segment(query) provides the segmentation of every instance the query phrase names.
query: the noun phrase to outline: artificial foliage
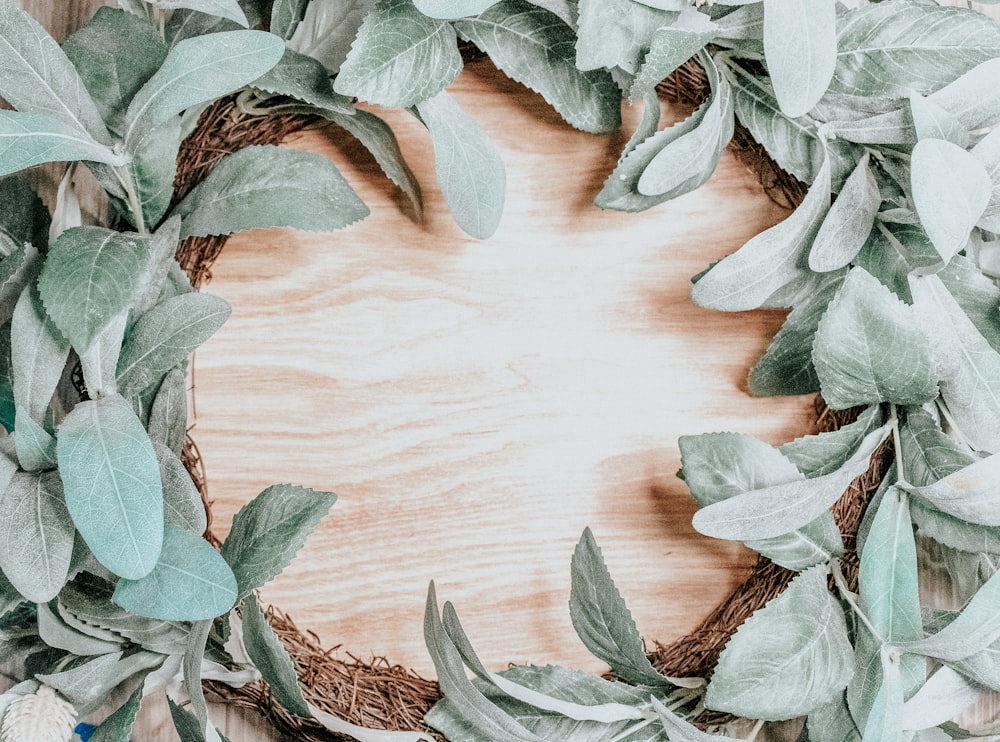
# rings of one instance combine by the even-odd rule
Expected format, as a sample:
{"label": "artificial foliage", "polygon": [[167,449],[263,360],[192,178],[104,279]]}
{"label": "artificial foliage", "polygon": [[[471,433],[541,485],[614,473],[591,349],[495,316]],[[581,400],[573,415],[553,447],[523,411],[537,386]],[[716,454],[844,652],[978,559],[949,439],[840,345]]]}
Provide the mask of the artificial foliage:
{"label": "artificial foliage", "polygon": [[[474,238],[489,239],[503,211],[504,169],[495,147],[446,89],[463,68],[459,44],[474,44],[504,73],[537,92],[572,126],[598,135],[620,129],[622,104],[642,106],[643,116],[595,201],[596,207],[641,212],[706,183],[738,129],[748,132],[779,168],[808,186],[795,212],[694,278],[692,299],[715,310],[789,307],[788,320],[749,375],[751,391],[763,395],[820,393],[833,409],[857,408],[854,423],[775,447],[743,434],[717,433],[681,438],[682,476],[699,506],[693,526],[707,536],[740,541],[797,576],[732,635],[710,677],[667,677],[655,667],[589,529],[572,555],[570,612],[577,634],[615,679],[552,666],[520,666],[496,674],[482,664],[453,607],[429,589],[424,633],[443,696],[425,721],[451,741],[707,742],[736,728],[695,723],[706,708],[758,722],[803,719],[801,738],[827,742],[961,739],[999,732],[956,724],[957,716],[1000,686],[1000,287],[1000,24],[971,8],[941,6],[931,0],[886,0],[845,7],[832,0],[721,0],[703,5],[680,0],[125,0],[103,9],[60,46],[11,0],[0,4],[0,151],[0,636],[2,652],[24,679],[0,697],[0,740],[69,739],[75,722],[103,708],[90,739],[126,741],[143,697],[164,691],[181,740],[222,740],[207,715],[202,679],[241,685],[262,677],[287,711],[363,741],[431,739],[425,732],[389,732],[356,728],[309,703],[254,591],[283,570],[336,497],[292,485],[271,486],[241,510],[219,550],[205,540],[205,507],[181,460],[187,425],[185,374],[190,354],[227,320],[227,305],[194,289],[174,258],[180,239],[275,226],[334,231],[365,217],[369,211],[329,160],[272,146],[250,146],[225,158],[193,189],[176,189],[178,151],[212,101],[231,95],[245,115],[295,113],[326,119],[363,144],[420,215],[421,190],[387,125],[361,103],[406,108],[428,129],[440,188],[457,224]],[[886,446],[894,459],[856,533],[841,533],[830,508]],[[685,119],[661,123],[657,84],[693,57],[705,72],[707,96]],[[965,592],[963,606],[928,605],[918,591],[922,542],[933,542]],[[31,169],[48,163],[62,182],[49,209],[41,203]],[[80,207],[78,183],[99,183],[107,213],[97,218]],[[846,535],[861,558],[856,581],[845,576]]]}

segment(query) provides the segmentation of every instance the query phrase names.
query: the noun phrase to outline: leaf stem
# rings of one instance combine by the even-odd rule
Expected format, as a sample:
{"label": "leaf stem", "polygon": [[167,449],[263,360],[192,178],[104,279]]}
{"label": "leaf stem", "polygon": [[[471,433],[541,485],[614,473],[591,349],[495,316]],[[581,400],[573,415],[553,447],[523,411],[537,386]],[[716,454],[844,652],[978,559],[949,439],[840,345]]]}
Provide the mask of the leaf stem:
{"label": "leaf stem", "polygon": [[833,559],[831,563],[832,575],[841,597],[851,607],[854,612],[877,640],[882,644],[887,643],[880,633],[873,625],[857,603],[857,594],[850,590],[842,573],[839,559]]}
{"label": "leaf stem", "polygon": [[650,725],[657,717],[650,717],[640,721],[624,730],[609,740],[609,742],[620,742],[625,739],[626,739],[638,731]]}
{"label": "leaf stem", "polygon": [[897,483],[904,487],[909,484],[905,477],[903,464],[902,447],[899,428],[899,421],[896,404],[890,402],[890,415],[889,422],[891,429],[896,469]]}
{"label": "leaf stem", "polygon": [[935,404],[940,413],[948,425],[948,433],[954,437],[962,444],[973,450],[977,450],[970,442],[956,422],[944,400],[940,397],[935,400]]}
{"label": "leaf stem", "polygon": [[143,213],[142,205],[137,192],[134,179],[126,166],[123,166],[114,168],[115,175],[126,192],[130,212],[131,212],[136,229],[141,234],[146,234],[147,230]]}

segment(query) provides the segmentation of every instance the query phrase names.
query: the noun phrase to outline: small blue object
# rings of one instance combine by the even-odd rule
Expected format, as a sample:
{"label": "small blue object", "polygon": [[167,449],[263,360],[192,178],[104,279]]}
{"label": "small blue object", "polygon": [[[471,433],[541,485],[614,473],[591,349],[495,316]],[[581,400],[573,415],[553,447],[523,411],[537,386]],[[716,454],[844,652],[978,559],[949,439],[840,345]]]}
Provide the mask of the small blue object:
{"label": "small blue object", "polygon": [[82,742],[88,742],[93,733],[96,728],[94,725],[86,723],[80,723],[75,727],[74,731],[80,738]]}

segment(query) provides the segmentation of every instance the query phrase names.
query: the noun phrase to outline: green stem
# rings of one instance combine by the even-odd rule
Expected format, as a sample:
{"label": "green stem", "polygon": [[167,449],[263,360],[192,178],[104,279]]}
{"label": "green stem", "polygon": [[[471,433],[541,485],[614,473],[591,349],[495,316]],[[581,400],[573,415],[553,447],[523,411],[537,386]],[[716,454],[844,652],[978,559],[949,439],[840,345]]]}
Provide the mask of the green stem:
{"label": "green stem", "polygon": [[134,179],[131,173],[126,166],[113,168],[117,178],[126,192],[129,209],[132,215],[137,232],[145,235],[147,231],[143,213],[142,205],[137,192]]}
{"label": "green stem", "polygon": [[899,420],[897,412],[897,407],[894,403],[890,403],[890,416],[889,421],[891,428],[896,468],[897,483],[904,487],[909,484],[905,478],[903,465],[902,450],[899,427]]}
{"label": "green stem", "polygon": [[857,594],[850,590],[847,584],[840,567],[840,563],[838,559],[833,559],[831,565],[833,578],[842,599],[850,606],[853,611],[872,634],[881,644],[886,644],[886,640],[882,637],[880,632],[873,625],[857,603]]}
{"label": "green stem", "polygon": [[971,449],[976,450],[971,444],[968,439],[957,424],[949,410],[947,404],[939,397],[935,402],[937,408],[947,423],[949,428],[948,432],[962,444]]}

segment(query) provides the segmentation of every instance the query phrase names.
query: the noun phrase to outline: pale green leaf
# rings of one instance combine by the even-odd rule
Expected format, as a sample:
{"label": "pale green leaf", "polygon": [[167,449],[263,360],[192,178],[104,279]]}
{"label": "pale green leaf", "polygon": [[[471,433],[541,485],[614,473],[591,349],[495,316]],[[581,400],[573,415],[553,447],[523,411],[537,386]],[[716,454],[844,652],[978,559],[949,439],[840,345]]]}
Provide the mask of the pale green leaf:
{"label": "pale green leaf", "polygon": [[310,703],[308,705],[311,714],[311,718],[328,730],[338,735],[346,735],[359,742],[437,742],[434,738],[422,732],[400,731],[390,731],[363,727],[353,724],[320,709]]}
{"label": "pale green leaf", "polygon": [[35,678],[56,689],[79,708],[94,710],[106,700],[107,696],[136,674],[152,669],[160,665],[165,659],[164,655],[145,651],[140,651],[123,657],[121,652],[99,656],[71,669],[51,674],[38,674]]}
{"label": "pale green leaf", "polygon": [[98,638],[78,630],[64,621],[61,616],[56,614],[48,603],[38,603],[36,607],[38,624],[38,632],[40,637],[48,646],[64,650],[78,656],[91,656],[112,653],[122,648],[123,640],[117,640],[111,641]]}
{"label": "pale green leaf", "polygon": [[987,555],[1000,555],[1000,528],[980,525],[949,515],[919,500],[915,499],[911,504],[911,516],[920,536],[932,539],[942,545],[968,554]]}
{"label": "pale green leaf", "polygon": [[64,501],[62,484],[58,474],[52,470],[38,473],[20,472],[15,474],[0,497],[0,567],[18,592],[31,601],[41,603],[52,599],[64,585],[68,575],[75,531]]}
{"label": "pale green leaf", "polygon": [[153,445],[157,457],[163,489],[164,505],[164,523],[184,528],[196,534],[203,534],[208,528],[206,509],[201,494],[193,482],[185,466],[173,451],[163,444],[154,441]]}
{"label": "pale green leaf", "polygon": [[846,687],[851,675],[853,653],[842,608],[827,590],[827,569],[816,567],[801,574],[792,581],[783,593],[754,614],[733,635],[720,657],[705,697],[706,707],[748,717],[771,720],[789,719],[807,713]]}
{"label": "pale green leaf", "polygon": [[657,29],[671,25],[678,17],[678,13],[654,8],[627,0],[580,0],[579,5],[579,21],[576,64],[582,70],[619,67],[628,73],[635,73],[650,48],[653,36]]}
{"label": "pale green leaf", "polygon": [[907,405],[924,403],[937,397],[938,391],[930,349],[915,312],[897,298],[873,276],[860,268],[853,268],[819,323],[813,348],[813,359],[824,399],[834,410],[882,402]]}
{"label": "pale green leaf", "polygon": [[[174,194],[174,183],[177,169],[176,165],[182,139],[181,118],[175,117],[152,129],[144,136],[138,137],[133,147],[133,158],[129,165],[129,171],[135,183],[138,199],[141,206],[145,224],[150,227],[157,224],[162,218],[171,204]],[[130,211],[126,216],[133,222],[133,216]]]}
{"label": "pale green leaf", "polygon": [[604,70],[580,71],[575,64],[574,36],[571,29],[550,12],[520,0],[505,0],[474,18],[455,22],[455,28],[461,37],[470,41],[488,54],[495,65],[507,75],[537,92],[560,113],[567,122],[580,130],[597,133],[615,130],[621,125],[621,95],[610,74]]}
{"label": "pale green leaf", "polygon": [[279,574],[291,560],[320,519],[327,514],[337,497],[333,494],[291,485],[276,485],[266,489],[246,505],[235,515],[230,532],[222,547],[222,554],[235,573],[241,599]]}
{"label": "pale green leaf", "polygon": [[95,398],[117,393],[115,370],[129,316],[124,312],[115,316],[110,323],[101,330],[87,349],[79,352],[79,359],[85,386],[89,395]]}
{"label": "pale green leaf", "polygon": [[902,300],[912,303],[909,281],[910,274],[919,275],[940,270],[943,262],[923,230],[915,225],[883,222],[878,218],[868,239],[853,261],[856,266],[864,269],[877,278]]}
{"label": "pale green leaf", "polygon": [[369,211],[330,160],[318,154],[265,145],[247,147],[227,157],[179,203],[172,213],[182,217],[182,237],[224,234],[255,228],[290,227],[312,231],[326,231],[339,229],[367,216]]}
{"label": "pale green leaf", "polygon": [[884,426],[868,434],[852,457],[837,471],[823,476],[764,487],[756,490],[745,492],[702,508],[695,513],[692,524],[701,533],[717,538],[740,540],[773,538],[800,528],[814,520],[833,505],[854,479],[868,469],[870,456],[888,435],[888,428]]}
{"label": "pale green leaf", "polygon": [[414,0],[414,4],[421,13],[436,19],[451,20],[478,15],[495,5],[500,0]]}
{"label": "pale green leaf", "polygon": [[15,305],[10,330],[12,383],[14,400],[17,407],[23,410],[37,423],[42,424],[54,393],[64,371],[70,348],[69,343],[47,316],[35,289],[29,286],[23,290]]}
{"label": "pale green leaf", "polygon": [[289,49],[318,60],[332,75],[338,72],[347,56],[351,46],[365,17],[375,5],[375,0],[344,0],[335,3],[325,2],[310,2],[301,21],[287,44]]}
{"label": "pale green leaf", "polygon": [[869,153],[866,152],[855,169],[845,182],[836,200],[832,205],[815,238],[808,259],[810,269],[822,272],[836,270],[848,265],[862,248],[871,233],[877,213],[881,204],[881,194],[874,176],[869,167]]}
{"label": "pale green leaf", "polygon": [[784,457],[793,462],[799,470],[809,478],[825,475],[836,471],[849,459],[861,444],[864,438],[883,423],[883,417],[879,405],[872,405],[858,415],[855,421],[834,431],[804,436],[784,444],[778,449]]}
{"label": "pale green leaf", "polygon": [[963,255],[957,255],[937,274],[956,302],[977,329],[996,351],[1000,352],[1000,288],[977,267],[973,260]]}
{"label": "pale green leaf", "polygon": [[902,463],[905,480],[912,485],[919,487],[933,484],[973,463],[978,460],[969,449],[944,432],[932,416],[923,409],[916,407],[906,409],[905,417],[899,431]]}
{"label": "pale green leaf", "polygon": [[[167,298],[163,292],[172,292],[166,285],[173,269],[179,269],[175,256],[179,241],[181,222],[180,217],[171,217],[152,234],[149,245],[150,257],[143,282],[143,289],[137,301],[133,305],[134,314],[137,318],[145,313],[161,300]],[[191,290],[186,274],[182,282],[187,291]]]}
{"label": "pale green leaf", "polygon": [[714,266],[696,282],[692,290],[692,299],[701,306],[728,311],[738,311],[757,308],[764,304],[772,294],[792,282],[806,275],[805,254],[830,206],[830,165],[828,159],[798,208],[785,220],[754,237],[733,254],[728,256]]}
{"label": "pale green leaf", "polygon": [[26,169],[42,163],[87,160],[118,166],[127,163],[127,158],[117,153],[110,147],[98,143],[85,133],[76,132],[62,121],[42,114],[0,110],[0,176]]}
{"label": "pale green leaf", "polygon": [[936,139],[948,141],[964,149],[972,143],[972,138],[968,130],[959,122],[957,118],[931,100],[916,93],[910,93],[910,106],[913,123],[918,139]]}
{"label": "pale green leaf", "polygon": [[981,685],[969,679],[951,667],[943,666],[935,671],[918,692],[904,703],[901,720],[901,727],[906,730],[920,730],[929,729],[957,717],[988,695],[989,691]]}
{"label": "pale green leaf", "polygon": [[377,0],[373,11],[366,17],[334,83],[335,92],[384,106],[410,107],[430,98],[441,92],[461,71],[462,63],[453,26],[449,23],[431,18],[419,12],[409,0]]}
{"label": "pale green leaf", "polygon": [[186,39],[171,49],[162,65],[134,96],[126,112],[124,136],[126,146],[130,149],[151,129],[163,124],[186,109],[220,97],[251,83],[271,69],[280,60],[285,47],[279,36],[259,31],[229,31]]}
{"label": "pale green leaf", "polygon": [[922,225],[945,263],[965,245],[973,228],[984,212],[991,196],[992,187],[989,175],[983,166],[973,155],[953,143],[937,139],[921,139],[914,148],[911,161],[911,184],[913,203]]}
{"label": "pale green leaf", "polygon": [[[185,39],[216,33],[241,30],[241,26],[230,20],[188,9],[178,9],[172,13],[166,25],[164,34],[169,50]],[[262,24],[251,23],[251,27],[257,27]]]}
{"label": "pale green leaf", "polygon": [[930,484],[909,489],[918,497],[924,500],[943,512],[969,522],[987,526],[1000,526],[1000,502],[996,496],[996,482],[1000,474],[1000,452],[976,461],[957,470]]}
{"label": "pale green leaf", "polygon": [[954,116],[969,131],[995,124],[1000,116],[1000,90],[995,83],[1000,75],[1000,59],[993,58],[983,62],[930,95],[929,100]]}
{"label": "pale green leaf", "polygon": [[243,600],[241,613],[243,620],[243,639],[249,656],[263,677],[275,699],[288,711],[300,717],[309,718],[311,714],[305,699],[299,686],[295,667],[287,651],[268,623],[255,597],[251,594]]}
{"label": "pale green leaf", "polygon": [[304,13],[309,0],[277,0],[272,4],[269,30],[287,40],[292,36]]}
{"label": "pale green leaf", "polygon": [[745,545],[782,567],[790,570],[801,571],[826,562],[844,552],[844,544],[840,531],[831,512],[825,512],[815,520],[795,530],[780,536],[764,539],[743,541]]}
{"label": "pale green leaf", "polygon": [[286,48],[282,58],[277,65],[262,77],[253,82],[253,87],[274,96],[284,96],[307,104],[325,115],[331,112],[345,116],[353,116],[355,111],[353,104],[349,99],[334,92],[332,82],[326,69],[319,61]]}
{"label": "pale green leaf", "polygon": [[159,468],[151,442],[128,402],[118,395],[80,403],[66,417],[59,430],[57,454],[69,511],[78,529],[97,559],[115,574],[136,580],[149,573],[157,563],[163,538],[163,502]]}
{"label": "pale green leaf", "polygon": [[215,333],[230,316],[230,307],[224,300],[207,294],[191,293],[171,298],[155,306],[138,320],[127,333],[117,367],[117,377],[119,388],[124,396],[137,394],[160,380],[168,370],[184,362],[193,351]]}
{"label": "pale green leaf", "polygon": [[831,86],[834,91],[864,96],[889,96],[906,97],[912,90],[924,95],[944,86],[979,64],[1000,55],[1000,30],[995,20],[964,8],[946,7],[909,0],[891,0],[884,2],[867,4],[842,15],[839,20],[837,64]]}
{"label": "pale green leaf", "polygon": [[649,50],[645,56],[630,89],[629,96],[634,99],[641,97],[645,92],[652,89],[675,70],[690,59],[709,42],[722,32],[721,28],[710,20],[708,16],[692,7],[686,7],[671,25],[659,28],[653,33]]}
{"label": "pale green leaf", "polygon": [[835,0],[764,0],[764,28],[763,37],[765,57],[776,98],[783,113],[793,119],[809,112],[824,94],[832,78],[837,57]]}
{"label": "pale green leaf", "polygon": [[16,110],[47,116],[62,121],[70,131],[83,138],[92,138],[103,144],[111,144],[111,139],[96,106],[75,68],[62,50],[39,23],[10,0],[1,0],[0,5],[0,67],[4,72],[0,82],[0,95]]}
{"label": "pale green leaf", "polygon": [[986,169],[991,181],[991,192],[990,199],[978,225],[993,232],[1000,232],[1000,127],[994,129],[974,146],[970,153]]}
{"label": "pale green leaf", "polygon": [[148,237],[136,234],[118,232],[98,227],[80,227],[65,230],[51,247],[38,281],[39,293],[49,316],[62,333],[78,351],[86,350],[102,330],[118,316],[127,311],[142,289],[142,279],[147,267],[149,256]]}
{"label": "pale green leaf", "polygon": [[418,104],[417,111],[433,140],[436,176],[453,218],[466,233],[477,239],[486,239],[496,231],[502,214],[506,179],[503,164],[494,145],[474,120],[465,113],[447,92],[443,92]]}
{"label": "pale green leaf", "polygon": [[249,25],[247,17],[237,0],[148,0],[153,6],[168,10],[185,9],[193,9],[203,13],[212,15],[230,20],[245,28]]}
{"label": "pale green leaf", "polygon": [[653,709],[657,714],[666,732],[670,742],[738,742],[738,738],[731,737],[723,734],[711,734],[700,729],[690,722],[683,719],[669,710],[663,703],[654,697],[650,697],[650,701]]}
{"label": "pale green leaf", "polygon": [[807,721],[807,732],[811,742],[860,742],[861,734],[852,716],[843,694],[837,694],[836,698],[828,703],[817,707],[809,713]]}
{"label": "pale green leaf", "polygon": [[124,704],[107,717],[94,729],[88,742],[129,742],[131,729],[134,724],[140,708],[143,696],[143,688],[140,684]]}
{"label": "pale green leaf", "polygon": [[165,445],[176,455],[180,456],[186,436],[188,422],[187,399],[187,376],[181,369],[172,369],[163,379],[151,405],[147,427],[148,433],[153,442]]}
{"label": "pale green leaf", "polygon": [[20,408],[16,408],[14,438],[17,459],[22,469],[31,472],[41,471],[54,468],[56,464],[56,441],[52,434],[35,421]]}
{"label": "pale green leaf", "polygon": [[901,737],[901,728],[904,700],[901,676],[900,663],[883,650],[879,652],[882,669],[882,678],[864,726],[862,742],[898,742]]}
{"label": "pale green leaf", "polygon": [[608,570],[592,532],[588,528],[584,532],[574,552],[571,569],[572,583],[570,601],[570,615],[576,632],[592,654],[608,664],[614,673],[623,679],[637,684],[662,685],[668,681],[650,664],[643,642],[630,613]]}
{"label": "pale green leaf", "polygon": [[168,696],[168,701],[172,722],[181,742],[206,742],[205,727],[195,716],[183,707],[177,704]]}
{"label": "pale green leaf", "polygon": [[236,581],[230,568],[217,551],[199,535],[186,529],[167,524],[164,528],[162,550],[152,571],[138,579],[123,579],[119,581],[113,596],[114,602],[132,613],[167,621],[199,621],[214,618],[228,612],[235,603],[237,591]]}
{"label": "pale green leaf", "polygon": [[1000,451],[1000,357],[973,324],[938,277],[933,275],[913,279],[912,291],[918,314],[934,351],[934,359],[940,378],[941,393],[953,418],[965,437],[975,449],[989,451]]}

